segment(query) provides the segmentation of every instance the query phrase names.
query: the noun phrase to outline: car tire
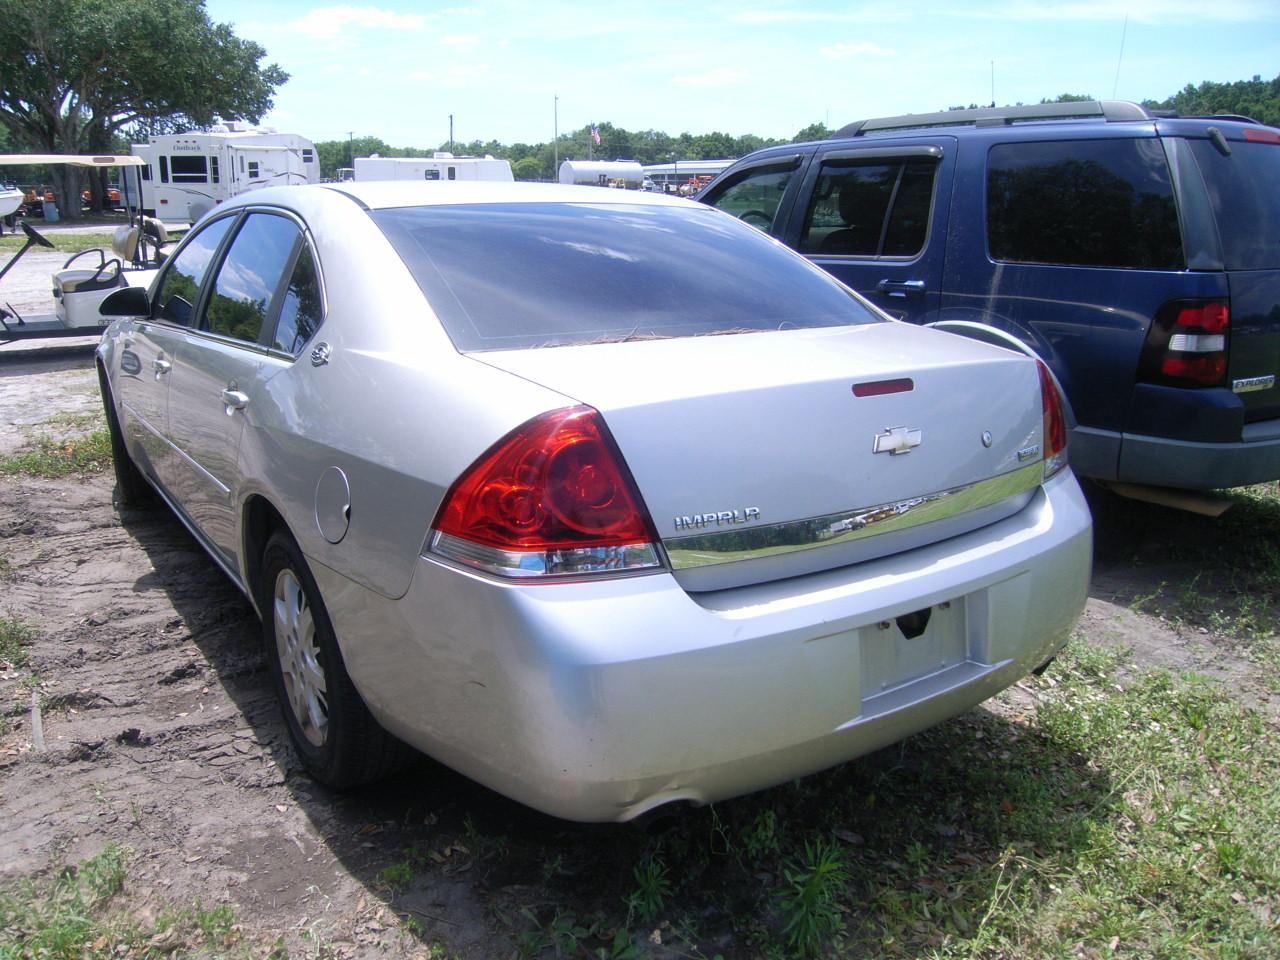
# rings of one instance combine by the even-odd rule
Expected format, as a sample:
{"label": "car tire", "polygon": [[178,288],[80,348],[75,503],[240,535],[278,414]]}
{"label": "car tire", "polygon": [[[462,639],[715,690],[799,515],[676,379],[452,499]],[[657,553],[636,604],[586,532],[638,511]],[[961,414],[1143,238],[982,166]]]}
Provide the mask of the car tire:
{"label": "car tire", "polygon": [[327,610],[299,547],[288,533],[280,529],[271,536],[264,550],[258,592],[267,657],[290,737],[304,767],[314,779],[338,790],[377,780],[405,764],[414,755],[409,748],[384,730],[372,717],[348,675]]}
{"label": "car tire", "polygon": [[121,508],[132,509],[146,508],[154,503],[154,493],[151,486],[129,455],[115,409],[109,385],[104,374],[99,370],[100,386],[111,449],[116,485],[116,502]]}

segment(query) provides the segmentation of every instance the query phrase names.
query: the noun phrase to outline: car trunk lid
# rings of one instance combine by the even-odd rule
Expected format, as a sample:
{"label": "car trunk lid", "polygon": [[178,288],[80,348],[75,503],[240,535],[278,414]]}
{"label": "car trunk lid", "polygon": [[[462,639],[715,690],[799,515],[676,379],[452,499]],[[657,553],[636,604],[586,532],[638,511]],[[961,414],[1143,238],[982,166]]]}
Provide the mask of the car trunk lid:
{"label": "car trunk lid", "polygon": [[599,409],[631,471],[678,575],[689,589],[716,589],[843,565],[960,533],[1016,512],[1040,483],[1042,414],[1036,367],[1026,357],[963,338],[894,322],[864,326],[612,343],[472,354],[476,358]]}

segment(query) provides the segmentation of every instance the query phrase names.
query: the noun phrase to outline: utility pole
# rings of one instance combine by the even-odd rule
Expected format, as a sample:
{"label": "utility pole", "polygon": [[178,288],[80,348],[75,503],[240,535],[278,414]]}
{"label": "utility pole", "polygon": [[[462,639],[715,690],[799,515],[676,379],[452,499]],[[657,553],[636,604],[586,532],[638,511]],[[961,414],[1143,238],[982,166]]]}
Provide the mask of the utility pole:
{"label": "utility pole", "polygon": [[553,154],[554,158],[553,162],[552,181],[558,181],[558,169],[559,165],[558,154],[558,95],[555,95],[553,105]]}
{"label": "utility pole", "polygon": [[453,117],[451,113],[449,116],[449,152],[453,154],[454,146]]}
{"label": "utility pole", "polygon": [[349,131],[349,141],[348,146],[347,167],[353,167],[353,145],[352,141],[353,135],[353,131]]}

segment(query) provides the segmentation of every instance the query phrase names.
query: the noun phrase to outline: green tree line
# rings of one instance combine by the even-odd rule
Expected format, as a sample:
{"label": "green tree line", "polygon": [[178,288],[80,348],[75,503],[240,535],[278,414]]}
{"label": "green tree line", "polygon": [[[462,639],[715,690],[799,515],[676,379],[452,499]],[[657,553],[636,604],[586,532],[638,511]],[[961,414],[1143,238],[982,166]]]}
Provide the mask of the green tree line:
{"label": "green tree line", "polygon": [[[596,125],[602,142],[596,146],[591,137],[591,124],[560,135],[558,142],[504,144],[495,140],[452,143],[452,152],[458,155],[490,155],[510,160],[517,180],[554,180],[554,163],[557,152],[560,160],[593,158],[606,160],[627,159],[647,164],[700,159],[738,158],[765,146],[827,138],[834,132],[823,123],[813,123],[799,130],[790,140],[765,138],[749,134],[737,137],[719,132],[671,135],[658,130],[630,131],[605,121]],[[1151,110],[1172,111],[1184,116],[1241,115],[1272,125],[1280,125],[1280,75],[1268,81],[1256,75],[1249,80],[1226,83],[1208,81],[1187,87],[1166,99],[1142,101]],[[449,142],[427,147],[393,147],[376,137],[367,136],[348,140],[323,141],[316,144],[323,177],[333,177],[338,168],[351,165],[351,159],[376,153],[382,156],[429,156],[433,151],[450,149]],[[1095,100],[1088,94],[1063,93],[1040,103]],[[947,109],[966,109],[964,104]],[[971,102],[967,108],[982,106]]]}

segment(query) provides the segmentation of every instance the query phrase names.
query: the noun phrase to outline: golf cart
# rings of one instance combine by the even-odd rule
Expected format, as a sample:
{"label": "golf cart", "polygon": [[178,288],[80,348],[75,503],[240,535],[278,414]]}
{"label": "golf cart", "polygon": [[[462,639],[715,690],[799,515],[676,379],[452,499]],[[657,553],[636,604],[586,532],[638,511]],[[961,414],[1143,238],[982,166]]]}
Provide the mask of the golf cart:
{"label": "golf cart", "polygon": [[[91,249],[72,255],[52,276],[53,314],[23,316],[5,301],[0,288],[0,344],[18,340],[92,336],[106,324],[97,311],[99,305],[112,291],[128,286],[148,286],[167,251],[161,241],[168,239],[163,226],[157,223],[149,224],[140,215],[136,222],[131,209],[129,223],[116,228],[112,241],[111,257],[104,249]],[[112,166],[140,169],[146,162],[136,156],[18,155],[0,155],[0,165],[65,164],[89,168]],[[20,226],[27,239],[25,244],[0,270],[0,280],[34,245],[54,249],[54,244],[24,220]],[[142,195],[140,172],[136,179],[138,195]]]}

